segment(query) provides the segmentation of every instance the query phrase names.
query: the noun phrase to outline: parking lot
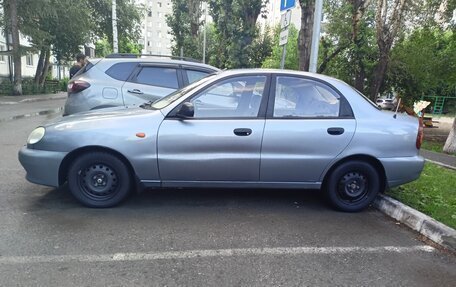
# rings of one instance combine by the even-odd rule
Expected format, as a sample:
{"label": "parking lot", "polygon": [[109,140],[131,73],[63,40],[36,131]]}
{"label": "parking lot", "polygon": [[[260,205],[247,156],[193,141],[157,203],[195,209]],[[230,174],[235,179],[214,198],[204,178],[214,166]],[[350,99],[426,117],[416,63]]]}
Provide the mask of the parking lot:
{"label": "parking lot", "polygon": [[386,217],[373,208],[360,213],[342,213],[330,209],[316,191],[253,190],[154,190],[133,196],[119,207],[108,209],[90,209],[82,207],[70,195],[66,186],[56,189],[31,184],[24,179],[25,173],[17,160],[17,151],[25,142],[30,130],[55,114],[1,122],[0,138],[1,156],[0,179],[2,183],[0,192],[0,286],[24,285],[45,286],[122,286],[126,285],[153,286],[253,286],[359,285],[382,286],[402,285],[425,286],[453,286],[456,281],[456,257],[419,241],[417,234]]}

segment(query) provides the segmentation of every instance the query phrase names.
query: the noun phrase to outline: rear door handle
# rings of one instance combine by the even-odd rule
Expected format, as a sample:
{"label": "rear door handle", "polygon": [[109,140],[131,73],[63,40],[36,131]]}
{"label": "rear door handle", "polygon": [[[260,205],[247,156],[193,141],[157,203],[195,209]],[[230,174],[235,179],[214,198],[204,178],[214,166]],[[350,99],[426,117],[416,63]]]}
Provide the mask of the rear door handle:
{"label": "rear door handle", "polygon": [[338,127],[332,127],[327,129],[328,134],[333,135],[340,135],[344,133],[344,128]]}
{"label": "rear door handle", "polygon": [[137,89],[132,89],[134,90],[126,90],[130,93],[137,94],[144,94],[141,90]]}
{"label": "rear door handle", "polygon": [[233,131],[235,135],[240,136],[248,136],[252,134],[252,130],[247,128],[238,128]]}

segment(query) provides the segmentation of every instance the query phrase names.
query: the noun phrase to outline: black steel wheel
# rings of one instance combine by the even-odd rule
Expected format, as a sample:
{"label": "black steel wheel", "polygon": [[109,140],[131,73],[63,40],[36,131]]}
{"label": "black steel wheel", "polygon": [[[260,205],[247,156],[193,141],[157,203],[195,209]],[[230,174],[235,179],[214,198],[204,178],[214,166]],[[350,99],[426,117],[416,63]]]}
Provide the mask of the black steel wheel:
{"label": "black steel wheel", "polygon": [[375,198],[382,188],[383,185],[378,172],[371,164],[361,161],[348,161],[336,167],[329,176],[326,183],[326,194],[331,204],[339,210],[350,212],[356,212],[365,209]]}
{"label": "black steel wheel", "polygon": [[94,152],[81,155],[70,166],[68,174],[68,184],[71,193],[83,204],[90,207],[110,207],[116,205],[126,198],[130,192],[131,182],[131,177],[127,165],[121,160],[112,154],[104,152]]}

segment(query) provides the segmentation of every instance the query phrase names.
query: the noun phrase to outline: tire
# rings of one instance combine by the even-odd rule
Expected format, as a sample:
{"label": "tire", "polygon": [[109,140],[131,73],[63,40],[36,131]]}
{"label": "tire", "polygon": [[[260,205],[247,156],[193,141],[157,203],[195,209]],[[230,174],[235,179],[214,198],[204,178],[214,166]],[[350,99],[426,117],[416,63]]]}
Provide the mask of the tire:
{"label": "tire", "polygon": [[368,207],[376,197],[384,185],[381,181],[379,173],[371,164],[363,161],[348,161],[336,167],[329,176],[326,183],[326,195],[331,205],[335,207],[336,209],[347,212],[358,212]]}
{"label": "tire", "polygon": [[121,160],[112,154],[104,152],[91,152],[78,157],[74,161],[70,166],[68,173],[68,183],[69,189],[72,194],[79,202],[88,207],[104,208],[114,206],[120,203],[129,195],[132,184],[131,176],[127,165]]}

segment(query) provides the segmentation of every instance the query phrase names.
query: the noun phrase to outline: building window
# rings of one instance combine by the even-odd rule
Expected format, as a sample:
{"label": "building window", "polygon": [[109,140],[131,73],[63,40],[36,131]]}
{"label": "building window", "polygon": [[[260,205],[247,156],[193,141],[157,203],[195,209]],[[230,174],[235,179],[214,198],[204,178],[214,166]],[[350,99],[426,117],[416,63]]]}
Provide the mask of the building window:
{"label": "building window", "polygon": [[162,12],[157,12],[158,18],[162,18],[162,14],[163,16]]}
{"label": "building window", "polygon": [[147,43],[147,46],[151,46],[151,44],[149,40]]}
{"label": "building window", "polygon": [[157,2],[157,5],[160,9],[162,7],[162,3],[161,2]]}
{"label": "building window", "polygon": [[158,38],[162,38],[162,34],[161,31],[157,31],[157,36]]}
{"label": "building window", "polygon": [[[2,55],[0,55],[0,62],[5,62],[6,60],[6,56]],[[6,47],[4,45],[0,45],[0,51],[6,51]]]}
{"label": "building window", "polygon": [[149,10],[148,13],[148,17],[152,17],[152,11]]}
{"label": "building window", "polygon": [[26,65],[29,66],[33,66],[33,56],[34,55],[28,54],[26,56]]}

